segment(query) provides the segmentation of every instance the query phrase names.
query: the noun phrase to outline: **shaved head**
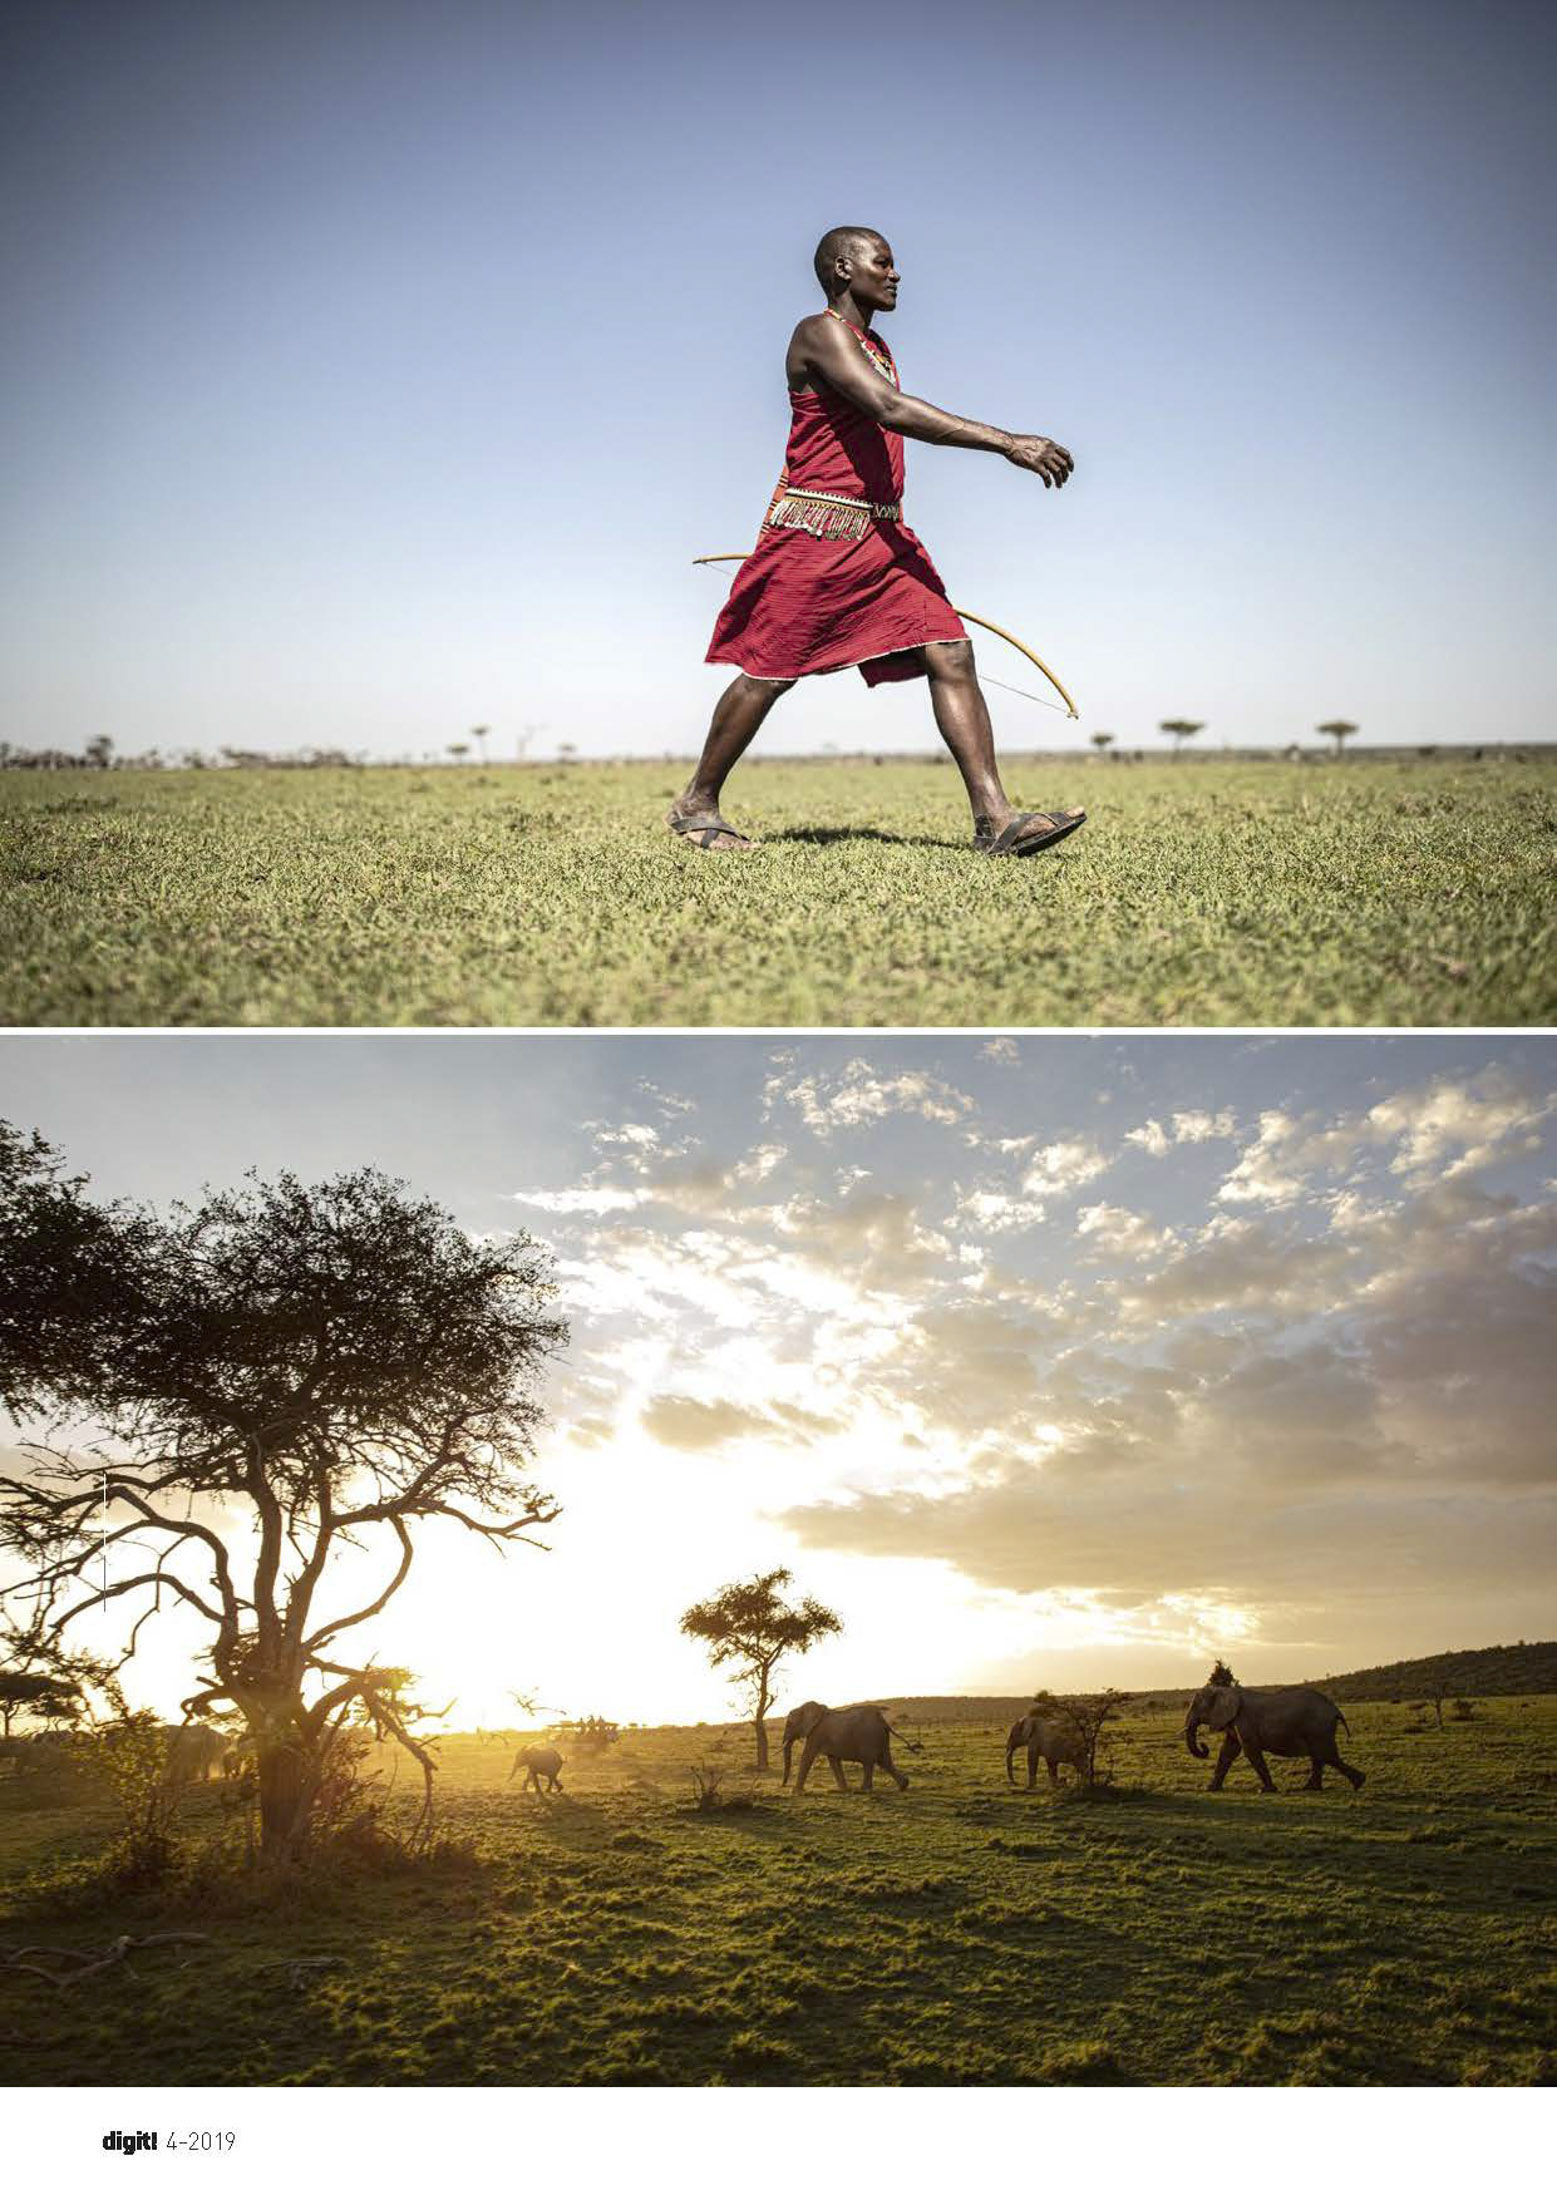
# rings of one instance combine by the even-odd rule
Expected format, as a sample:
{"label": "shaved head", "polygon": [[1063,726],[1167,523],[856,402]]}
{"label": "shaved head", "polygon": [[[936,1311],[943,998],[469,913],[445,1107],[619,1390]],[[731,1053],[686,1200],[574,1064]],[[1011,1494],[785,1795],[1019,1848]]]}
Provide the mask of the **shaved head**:
{"label": "shaved head", "polygon": [[829,300],[841,290],[836,273],[836,263],[841,258],[853,258],[861,244],[886,242],[881,233],[871,228],[856,226],[831,228],[817,245],[813,264],[817,278]]}

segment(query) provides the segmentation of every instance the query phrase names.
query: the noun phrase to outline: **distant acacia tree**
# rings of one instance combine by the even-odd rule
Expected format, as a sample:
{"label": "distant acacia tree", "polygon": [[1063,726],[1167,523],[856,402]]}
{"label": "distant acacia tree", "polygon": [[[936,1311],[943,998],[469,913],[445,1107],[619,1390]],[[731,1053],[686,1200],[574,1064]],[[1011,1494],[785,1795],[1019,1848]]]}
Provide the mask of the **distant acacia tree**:
{"label": "distant acacia tree", "polygon": [[490,728],[484,724],[471,728],[471,738],[477,745],[477,752],[484,768],[487,753],[486,744],[490,732]]}
{"label": "distant acacia tree", "polygon": [[[0,1476],[0,1544],[22,1562],[13,1597],[31,1599],[31,1639],[56,1646],[77,1616],[133,1598],[132,1649],[142,1625],[172,1598],[203,1626],[205,1669],[183,1707],[190,1719],[237,1711],[255,1753],[263,1851],[282,1858],[302,1851],[341,1725],[365,1717],[430,1768],[412,1733],[401,1672],[349,1661],[338,1638],[383,1612],[410,1572],[420,1522],[446,1519],[502,1548],[557,1513],[523,1471],[542,1412],[530,1385],[541,1362],[564,1342],[547,1252],[523,1234],[475,1244],[440,1207],[370,1168],[307,1187],[289,1173],[158,1215],[124,1203],[96,1204],[45,1142],[0,1129],[0,1397],[16,1417],[102,1430],[100,1444],[29,1442],[25,1470]],[[377,1592],[325,1602],[325,1569],[341,1552],[384,1550]]]}
{"label": "distant acacia tree", "polygon": [[1330,736],[1335,743],[1334,752],[1336,760],[1341,760],[1344,742],[1359,730],[1358,724],[1341,719],[1335,719],[1318,725],[1315,730]]}
{"label": "distant acacia tree", "polygon": [[692,1606],[681,1616],[681,1632],[706,1642],[711,1666],[734,1665],[734,1681],[749,1697],[756,1741],[757,1770],[768,1769],[768,1743],[765,1721],[772,1702],[772,1678],[777,1664],[787,1653],[807,1651],[819,1639],[842,1630],[842,1621],[833,1611],[811,1598],[790,1607],[778,1593],[791,1583],[790,1570],[780,1567],[742,1583],[725,1585],[713,1598]]}
{"label": "distant acacia tree", "polygon": [[0,1667],[0,1738],[10,1739],[14,1717],[25,1714],[46,1724],[73,1724],[83,1710],[82,1698],[75,1688],[46,1672]]}
{"label": "distant acacia tree", "polygon": [[458,763],[470,753],[470,744],[465,742],[448,744],[447,753]]}
{"label": "distant acacia tree", "polygon": [[1160,722],[1160,730],[1172,736],[1175,742],[1175,757],[1182,755],[1183,743],[1204,728],[1204,722],[1189,721],[1186,717],[1172,720]]}
{"label": "distant acacia tree", "polygon": [[1115,737],[1112,732],[1099,730],[1092,733],[1089,738],[1092,746],[1099,751],[1100,755],[1107,751],[1114,743]]}

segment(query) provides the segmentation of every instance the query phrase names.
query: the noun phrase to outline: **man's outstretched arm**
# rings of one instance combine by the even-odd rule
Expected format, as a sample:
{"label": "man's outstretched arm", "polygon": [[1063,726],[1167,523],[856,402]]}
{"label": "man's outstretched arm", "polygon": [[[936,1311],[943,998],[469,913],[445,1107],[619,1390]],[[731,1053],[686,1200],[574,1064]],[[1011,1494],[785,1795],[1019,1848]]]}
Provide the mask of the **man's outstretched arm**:
{"label": "man's outstretched arm", "polygon": [[925,442],[999,453],[1015,465],[1038,474],[1047,486],[1062,487],[1074,467],[1069,451],[1045,436],[1012,432],[966,419],[894,388],[865,357],[859,340],[829,315],[818,315],[798,325],[790,356],[811,373],[821,378],[858,409],[902,436]]}

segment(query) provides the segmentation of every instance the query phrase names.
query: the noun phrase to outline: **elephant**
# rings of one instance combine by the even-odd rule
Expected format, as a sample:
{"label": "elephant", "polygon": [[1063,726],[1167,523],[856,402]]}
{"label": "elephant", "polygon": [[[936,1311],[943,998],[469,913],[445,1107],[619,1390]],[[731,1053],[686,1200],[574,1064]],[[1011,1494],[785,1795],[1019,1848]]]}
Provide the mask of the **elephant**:
{"label": "elephant", "polygon": [[509,1775],[510,1782],[522,1764],[526,1769],[526,1777],[522,1785],[523,1791],[533,1787],[538,1795],[543,1792],[541,1783],[543,1776],[548,1783],[546,1792],[562,1792],[559,1774],[563,1760],[560,1752],[553,1748],[523,1748],[517,1753]]}
{"label": "elephant", "polygon": [[1006,1767],[1009,1784],[1016,1785],[1011,1762],[1017,1749],[1025,1747],[1028,1767],[1027,1788],[1034,1788],[1038,1760],[1041,1756],[1046,1762],[1050,1784],[1058,1783],[1057,1766],[1070,1763],[1080,1773],[1085,1759],[1085,1742],[1075,1723],[1064,1712],[1035,1707],[1011,1727],[1006,1746]]}
{"label": "elephant", "polygon": [[228,1744],[227,1737],[202,1723],[165,1729],[164,1776],[170,1786],[203,1784],[219,1773]]}
{"label": "elephant", "polygon": [[785,1721],[783,1786],[789,1782],[793,1746],[799,1739],[804,1745],[794,1792],[801,1793],[816,1755],[826,1755],[839,1789],[848,1791],[841,1764],[845,1761],[862,1764],[864,1790],[872,1791],[874,1772],[879,1767],[891,1776],[901,1792],[910,1784],[892,1762],[890,1750],[891,1728],[880,1706],[857,1705],[833,1709],[811,1700],[790,1711]]}
{"label": "elephant", "polygon": [[1210,1751],[1196,1736],[1202,1723],[1223,1736],[1210,1784],[1211,1790],[1220,1790],[1230,1767],[1242,1749],[1266,1792],[1275,1791],[1265,1755],[1309,1757],[1311,1769],[1306,1788],[1321,1790],[1323,1769],[1329,1765],[1343,1773],[1355,1791],[1364,1784],[1365,1774],[1342,1761],[1336,1742],[1337,1725],[1349,1727],[1338,1706],[1312,1685],[1250,1689],[1238,1686],[1221,1666],[1189,1704],[1183,1732],[1191,1755],[1204,1760]]}

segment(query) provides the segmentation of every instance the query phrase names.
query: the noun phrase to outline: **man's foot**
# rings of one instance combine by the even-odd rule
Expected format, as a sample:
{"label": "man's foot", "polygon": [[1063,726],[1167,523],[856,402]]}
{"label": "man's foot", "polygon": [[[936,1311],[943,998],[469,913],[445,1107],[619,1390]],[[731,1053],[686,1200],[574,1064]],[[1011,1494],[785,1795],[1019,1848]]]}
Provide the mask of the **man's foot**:
{"label": "man's foot", "polygon": [[1071,809],[1045,813],[1013,813],[1005,824],[997,829],[992,821],[980,818],[975,820],[974,846],[977,851],[992,856],[1027,856],[1058,843],[1086,822],[1085,809]]}
{"label": "man's foot", "polygon": [[676,802],[667,814],[666,821],[673,834],[690,840],[705,852],[723,853],[751,851],[758,845],[722,819],[716,809],[686,809]]}

